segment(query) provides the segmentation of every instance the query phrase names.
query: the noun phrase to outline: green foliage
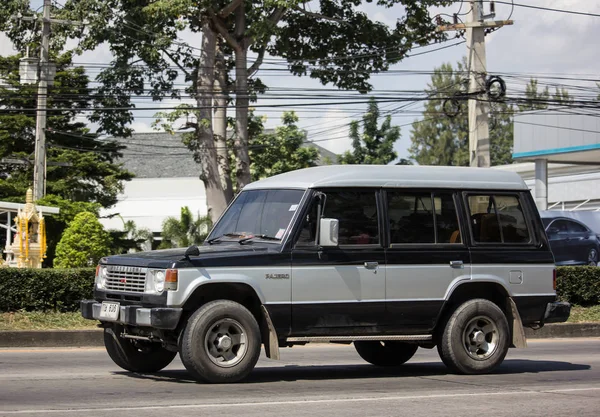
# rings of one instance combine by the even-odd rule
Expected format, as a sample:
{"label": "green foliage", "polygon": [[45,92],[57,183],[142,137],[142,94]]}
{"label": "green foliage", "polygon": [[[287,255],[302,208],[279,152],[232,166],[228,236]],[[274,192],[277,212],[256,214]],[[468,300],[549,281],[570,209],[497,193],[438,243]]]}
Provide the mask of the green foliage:
{"label": "green foliage", "polygon": [[93,297],[95,269],[90,268],[74,269],[32,269],[0,268],[0,312],[5,312],[22,310],[33,311],[77,311],[79,307],[79,301],[83,299],[89,299]]}
{"label": "green foliage", "polygon": [[[411,140],[412,144],[409,149],[410,157],[421,165],[441,165],[464,166],[469,165],[468,144],[468,116],[466,100],[461,101],[461,110],[457,116],[449,117],[444,114],[444,101],[456,93],[465,92],[466,80],[466,64],[464,58],[462,62],[458,62],[456,71],[448,62],[435,69],[427,88],[428,98],[423,115],[423,120],[414,122],[411,132]],[[491,165],[498,165],[512,163],[513,127],[511,117],[513,110],[512,106],[503,102],[491,103],[490,136],[490,149]]]}
{"label": "green foliage", "polygon": [[586,306],[596,305],[600,304],[600,267],[579,266],[574,267],[557,267],[557,293],[561,299],[577,305]]}
{"label": "green foliage", "polygon": [[253,181],[290,171],[298,169],[316,166],[319,155],[315,148],[302,146],[306,139],[306,133],[297,127],[298,117],[294,112],[285,112],[282,117],[282,125],[275,128],[275,133],[264,133],[262,122],[261,118],[253,118],[253,123],[258,126],[251,127],[250,143],[251,147],[249,154],[251,163],[250,169]]}
{"label": "green foliage", "polygon": [[368,105],[368,109],[362,119],[363,133],[359,134],[359,122],[352,121],[350,127],[350,137],[352,141],[353,152],[347,151],[339,158],[339,163],[344,164],[381,164],[386,165],[396,159],[397,155],[393,148],[394,144],[400,137],[400,128],[396,126],[391,126],[391,115],[386,116],[381,127],[378,126],[380,115],[378,105],[375,99],[371,98]]}
{"label": "green foliage", "polygon": [[149,229],[145,228],[138,229],[134,221],[130,220],[125,222],[122,218],[123,222],[123,230],[108,230],[111,242],[111,254],[121,254],[146,250],[145,245],[149,243],[151,247],[153,240],[153,234]]}
{"label": "green foliage", "polygon": [[212,222],[210,216],[199,216],[195,219],[188,207],[181,207],[181,214],[179,219],[172,217],[166,218],[163,223],[162,235],[163,239],[159,248],[161,249],[175,247],[187,247],[193,244],[201,244],[204,240],[212,227]]}
{"label": "green foliage", "polygon": [[58,244],[56,250],[55,266],[59,268],[75,268],[96,265],[101,258],[107,255],[111,252],[110,237],[93,213],[87,212],[78,213],[63,234],[61,239]]}
{"label": "green foliage", "polygon": [[534,79],[530,79],[525,92],[525,99],[520,101],[518,105],[519,111],[543,110],[548,108],[550,104],[560,105],[572,103],[573,100],[566,89],[556,87],[554,92],[551,97],[548,86],[545,87],[542,91],[538,91],[538,81]]}

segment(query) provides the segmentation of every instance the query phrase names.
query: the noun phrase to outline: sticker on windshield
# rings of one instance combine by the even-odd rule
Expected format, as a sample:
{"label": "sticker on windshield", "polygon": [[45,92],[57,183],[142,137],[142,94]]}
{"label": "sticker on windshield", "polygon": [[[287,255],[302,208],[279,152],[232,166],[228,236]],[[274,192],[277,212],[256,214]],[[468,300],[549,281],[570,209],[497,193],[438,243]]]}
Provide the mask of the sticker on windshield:
{"label": "sticker on windshield", "polygon": [[290,206],[289,211],[296,211],[296,210],[298,206],[298,204],[294,204]]}
{"label": "sticker on windshield", "polygon": [[285,229],[279,229],[275,236],[276,238],[281,239],[283,236],[285,232]]}

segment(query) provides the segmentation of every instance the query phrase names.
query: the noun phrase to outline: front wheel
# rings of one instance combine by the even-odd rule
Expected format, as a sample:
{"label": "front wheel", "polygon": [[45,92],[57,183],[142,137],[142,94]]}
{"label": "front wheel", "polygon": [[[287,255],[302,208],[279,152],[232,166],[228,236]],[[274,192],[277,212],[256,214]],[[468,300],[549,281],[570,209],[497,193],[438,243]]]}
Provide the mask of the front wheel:
{"label": "front wheel", "polygon": [[190,318],[184,330],[180,344],[180,356],[184,365],[190,374],[199,380],[216,383],[236,382],[246,377],[253,369],[259,357],[261,345],[260,329],[256,320],[250,311],[240,304],[229,300],[217,300],[206,304],[196,311]]}
{"label": "front wheel", "polygon": [[462,374],[482,374],[490,372],[502,363],[508,351],[510,340],[510,332],[505,314],[497,305],[487,299],[473,299],[458,306],[447,322],[442,331],[438,346],[438,351],[444,364],[453,371]]}
{"label": "front wheel", "polygon": [[361,357],[366,361],[377,366],[400,366],[412,358],[419,347],[415,344],[411,344],[395,341],[356,341],[354,344],[356,350]]}
{"label": "front wheel", "polygon": [[149,373],[158,372],[171,363],[177,353],[163,348],[161,344],[157,343],[132,340],[120,337],[122,330],[122,326],[118,325],[114,325],[104,329],[104,342],[107,352],[116,365],[130,372]]}

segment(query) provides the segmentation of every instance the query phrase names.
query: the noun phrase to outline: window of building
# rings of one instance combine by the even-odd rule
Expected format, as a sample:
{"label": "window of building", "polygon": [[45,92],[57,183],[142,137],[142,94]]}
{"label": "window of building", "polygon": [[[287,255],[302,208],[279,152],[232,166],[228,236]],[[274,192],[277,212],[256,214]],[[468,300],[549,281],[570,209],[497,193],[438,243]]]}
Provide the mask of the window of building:
{"label": "window of building", "polygon": [[472,195],[468,198],[473,236],[475,242],[486,243],[527,243],[531,241],[529,230],[518,197],[514,195]]}

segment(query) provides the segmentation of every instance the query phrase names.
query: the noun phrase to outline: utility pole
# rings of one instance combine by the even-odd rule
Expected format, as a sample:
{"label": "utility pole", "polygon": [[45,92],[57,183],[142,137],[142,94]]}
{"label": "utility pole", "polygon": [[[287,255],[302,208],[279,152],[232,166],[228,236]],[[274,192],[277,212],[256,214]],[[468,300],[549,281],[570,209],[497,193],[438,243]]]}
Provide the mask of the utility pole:
{"label": "utility pole", "polygon": [[[37,78],[38,84],[36,119],[35,146],[33,195],[34,201],[44,197],[46,190],[46,168],[47,164],[46,159],[47,154],[46,149],[47,100],[48,98],[48,86],[53,84],[53,80],[55,72],[55,66],[49,60],[49,48],[51,29],[51,24],[81,25],[83,23],[74,21],[57,19],[51,19],[51,14],[52,0],[43,0],[43,12],[41,21],[42,29],[41,48],[39,62],[32,58],[29,58],[29,49],[27,58],[22,61],[20,66],[21,78],[21,83],[33,83]],[[21,19],[27,21],[34,21],[39,19],[35,17],[26,17],[18,15],[15,19]],[[37,64],[37,68],[34,72],[35,76],[30,73],[31,67]]]}
{"label": "utility pole", "polygon": [[469,152],[470,166],[477,167],[490,167],[490,149],[488,115],[489,108],[486,87],[487,70],[486,65],[485,32],[487,28],[494,28],[513,24],[512,20],[500,21],[489,21],[485,19],[495,16],[494,3],[490,2],[491,14],[484,15],[482,0],[470,0],[471,9],[466,23],[457,23],[455,14],[455,23],[450,25],[441,25],[437,27],[437,31],[455,31],[466,30],[467,51],[469,78],[468,111],[469,133]]}
{"label": "utility pole", "polygon": [[42,31],[42,36],[39,67],[39,71],[40,75],[38,87],[35,151],[34,179],[33,194],[34,202],[40,199],[45,195],[46,183],[46,131],[45,133],[47,118],[47,101],[49,69],[49,49],[51,0],[44,0],[43,8]]}

